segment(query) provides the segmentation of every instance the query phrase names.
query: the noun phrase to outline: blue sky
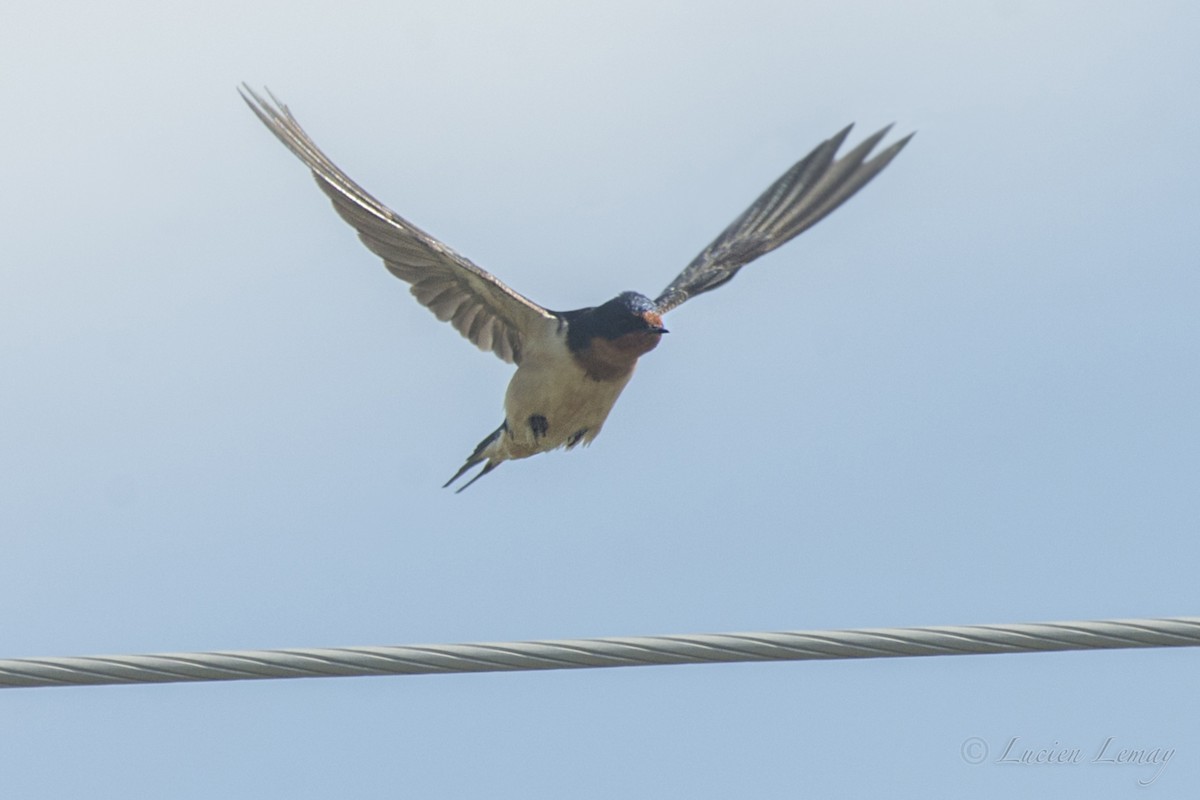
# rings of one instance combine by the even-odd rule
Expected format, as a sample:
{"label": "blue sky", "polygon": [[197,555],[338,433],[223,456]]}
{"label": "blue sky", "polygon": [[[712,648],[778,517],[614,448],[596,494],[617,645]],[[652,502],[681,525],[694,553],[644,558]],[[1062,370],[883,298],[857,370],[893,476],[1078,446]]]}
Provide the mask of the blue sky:
{"label": "blue sky", "polygon": [[[60,7],[16,1],[0,26],[1,163],[0,260],[0,600],[4,657],[1196,615],[1200,463],[1200,311],[1197,9],[1186,3],[406,3],[212,3],[194,10],[136,2]],[[0,692],[0,795],[16,797],[419,795],[724,796],[1178,796],[1200,781],[1194,651],[1158,651],[10,691]],[[852,120],[856,139],[889,122],[919,135],[881,177],[819,226],[668,317],[671,336],[647,357],[592,448],[508,464],[457,497],[439,487],[498,420],[509,369],[421,309],[339,220],[299,163],[255,120],[234,91],[240,81],[273,88],[335,161],[381,200],[549,308],[589,306],[630,288],[653,295],[793,160]],[[1148,790],[1136,785],[1153,770],[1089,763],[1059,768],[964,763],[964,741],[1098,750],[1108,736],[1127,747],[1174,747],[1176,756]]]}

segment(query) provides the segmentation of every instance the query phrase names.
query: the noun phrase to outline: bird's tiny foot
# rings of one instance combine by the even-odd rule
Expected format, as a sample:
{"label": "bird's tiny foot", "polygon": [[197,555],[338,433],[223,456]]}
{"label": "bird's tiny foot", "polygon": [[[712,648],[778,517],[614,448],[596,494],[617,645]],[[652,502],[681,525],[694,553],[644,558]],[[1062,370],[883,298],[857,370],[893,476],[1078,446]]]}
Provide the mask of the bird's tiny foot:
{"label": "bird's tiny foot", "polygon": [[544,415],[536,414],[529,417],[528,422],[530,428],[536,440],[546,435],[548,431],[549,425],[547,418]]}
{"label": "bird's tiny foot", "polygon": [[589,428],[584,428],[575,432],[567,439],[566,446],[568,449],[574,447],[583,437],[588,432]]}

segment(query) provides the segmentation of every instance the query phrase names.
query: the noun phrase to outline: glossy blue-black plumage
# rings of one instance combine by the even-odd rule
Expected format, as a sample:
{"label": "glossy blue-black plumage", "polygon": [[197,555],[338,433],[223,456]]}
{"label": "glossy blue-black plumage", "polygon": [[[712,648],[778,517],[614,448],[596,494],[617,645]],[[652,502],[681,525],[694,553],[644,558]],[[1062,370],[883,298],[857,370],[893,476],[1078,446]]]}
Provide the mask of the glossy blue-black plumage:
{"label": "glossy blue-black plumage", "polygon": [[651,299],[637,292],[628,291],[599,306],[556,313],[568,322],[567,343],[572,352],[578,352],[589,347],[592,340],[598,337],[611,341],[630,333],[653,331],[659,333],[666,333],[657,314],[657,306]]}

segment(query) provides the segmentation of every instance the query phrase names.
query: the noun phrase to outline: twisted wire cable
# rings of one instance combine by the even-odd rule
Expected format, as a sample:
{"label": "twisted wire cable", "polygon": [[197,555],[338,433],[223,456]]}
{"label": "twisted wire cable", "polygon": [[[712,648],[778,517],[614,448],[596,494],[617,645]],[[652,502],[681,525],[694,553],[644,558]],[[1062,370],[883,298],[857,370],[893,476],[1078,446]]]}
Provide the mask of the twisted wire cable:
{"label": "twisted wire cable", "polygon": [[1043,623],[649,636],[486,643],[251,650],[132,655],[0,659],[0,688],[385,675],[401,675],[769,661],[790,661],[1200,646],[1200,616]]}

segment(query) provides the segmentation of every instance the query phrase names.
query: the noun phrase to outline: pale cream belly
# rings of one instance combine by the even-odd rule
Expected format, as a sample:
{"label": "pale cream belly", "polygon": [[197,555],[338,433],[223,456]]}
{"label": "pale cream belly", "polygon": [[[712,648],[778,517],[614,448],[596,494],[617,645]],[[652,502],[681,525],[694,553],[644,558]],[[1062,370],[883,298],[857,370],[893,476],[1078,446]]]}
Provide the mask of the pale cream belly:
{"label": "pale cream belly", "polygon": [[505,406],[507,429],[495,444],[497,454],[509,459],[518,459],[566,446],[590,443],[599,432],[613,406],[632,375],[632,370],[616,379],[600,381],[588,377],[563,349],[563,354],[526,360],[514,375],[506,393]]}

